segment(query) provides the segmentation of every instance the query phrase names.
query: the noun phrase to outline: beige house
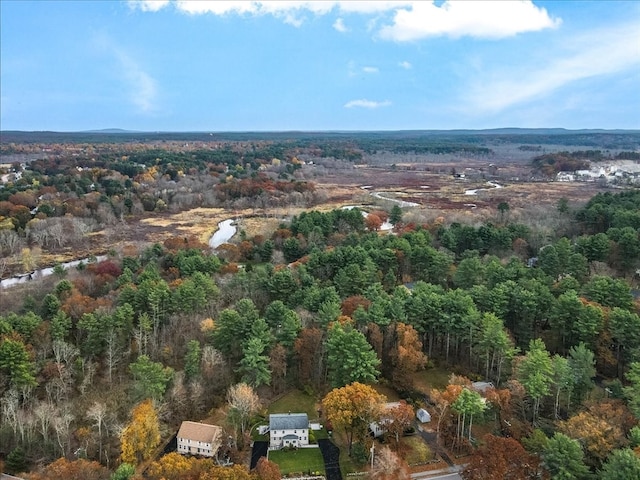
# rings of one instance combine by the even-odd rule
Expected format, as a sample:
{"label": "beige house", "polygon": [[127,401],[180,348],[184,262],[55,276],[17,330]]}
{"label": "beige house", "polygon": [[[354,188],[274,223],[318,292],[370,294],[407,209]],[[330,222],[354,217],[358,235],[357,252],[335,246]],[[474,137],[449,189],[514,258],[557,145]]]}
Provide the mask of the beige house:
{"label": "beige house", "polygon": [[219,426],[187,421],[183,421],[177,435],[177,453],[184,454],[198,455],[208,457],[214,457],[216,454],[221,444],[222,434],[222,430]]}

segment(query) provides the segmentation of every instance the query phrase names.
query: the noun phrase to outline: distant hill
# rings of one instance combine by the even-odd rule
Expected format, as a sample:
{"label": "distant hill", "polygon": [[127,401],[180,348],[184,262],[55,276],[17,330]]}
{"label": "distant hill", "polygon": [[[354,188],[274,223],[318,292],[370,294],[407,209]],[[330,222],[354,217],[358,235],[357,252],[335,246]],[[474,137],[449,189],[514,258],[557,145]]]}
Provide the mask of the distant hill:
{"label": "distant hill", "polygon": [[106,128],[108,129],[89,130],[78,132],[76,133],[102,133],[109,134],[130,133],[144,133],[140,131],[127,130],[118,128]]}
{"label": "distant hill", "polygon": [[108,143],[170,141],[188,142],[199,141],[291,141],[306,143],[327,142],[338,143],[347,142],[362,147],[380,142],[427,144],[466,144],[478,146],[488,146],[492,144],[563,145],[574,147],[579,146],[591,149],[617,149],[634,151],[640,149],[640,130],[611,130],[595,129],[569,130],[561,128],[504,128],[477,130],[410,130],[388,131],[336,131],[216,132],[147,132],[133,131],[115,128],[78,132],[63,132],[41,131],[37,132],[15,131],[0,131],[0,143]]}

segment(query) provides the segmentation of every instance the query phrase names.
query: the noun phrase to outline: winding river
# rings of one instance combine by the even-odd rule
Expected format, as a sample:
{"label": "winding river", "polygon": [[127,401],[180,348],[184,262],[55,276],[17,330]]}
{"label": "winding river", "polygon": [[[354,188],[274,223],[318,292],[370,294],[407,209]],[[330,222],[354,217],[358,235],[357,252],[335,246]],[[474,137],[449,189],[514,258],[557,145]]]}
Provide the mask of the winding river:
{"label": "winding river", "polygon": [[[214,249],[227,242],[236,234],[238,228],[234,225],[235,219],[228,219],[218,223],[218,228],[208,242],[210,247]],[[32,272],[19,275],[6,279],[0,280],[0,289],[7,288],[28,282],[28,281],[49,276],[54,273],[54,267],[46,267],[48,268],[39,269]],[[97,257],[85,258],[71,261],[60,264],[64,269],[76,268],[80,263],[102,262],[108,258],[105,254]]]}
{"label": "winding river", "polygon": [[234,223],[237,220],[233,219],[228,219],[218,223],[218,228],[215,232],[211,237],[208,243],[211,248],[214,249],[227,242],[234,236],[237,231],[237,228]]}
{"label": "winding river", "polygon": [[[39,269],[34,271],[2,280],[0,280],[0,288],[6,288],[27,282],[31,280],[41,278],[52,275],[54,272],[54,267],[46,267],[48,268]],[[65,270],[76,267],[82,263],[84,264],[101,262],[109,258],[105,255],[100,256],[80,259],[62,263],[60,264]]]}
{"label": "winding river", "polygon": [[486,183],[492,187],[490,188],[482,188],[466,190],[464,193],[466,195],[477,195],[479,191],[488,191],[488,190],[504,188],[504,187],[494,182],[489,181]]}

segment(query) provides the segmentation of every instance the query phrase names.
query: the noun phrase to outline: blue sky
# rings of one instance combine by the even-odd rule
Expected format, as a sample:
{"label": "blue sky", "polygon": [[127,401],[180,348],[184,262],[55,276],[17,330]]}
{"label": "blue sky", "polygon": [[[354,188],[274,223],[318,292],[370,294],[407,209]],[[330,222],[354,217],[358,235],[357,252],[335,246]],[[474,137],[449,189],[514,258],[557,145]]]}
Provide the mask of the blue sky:
{"label": "blue sky", "polygon": [[640,2],[636,1],[356,1],[141,1],[42,1],[0,0],[0,130],[45,130],[68,131],[111,128],[151,131],[362,130],[437,129],[520,127],[611,128],[640,129]]}

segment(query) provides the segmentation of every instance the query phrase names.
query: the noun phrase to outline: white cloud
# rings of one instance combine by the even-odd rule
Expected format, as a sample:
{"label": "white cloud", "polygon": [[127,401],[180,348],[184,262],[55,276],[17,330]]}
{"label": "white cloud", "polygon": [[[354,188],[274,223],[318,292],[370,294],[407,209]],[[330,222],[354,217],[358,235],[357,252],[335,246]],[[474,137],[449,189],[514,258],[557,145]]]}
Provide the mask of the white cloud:
{"label": "white cloud", "polygon": [[364,66],[362,69],[363,72],[368,74],[372,74],[379,73],[379,69],[377,67],[369,66]]}
{"label": "white cloud", "polygon": [[156,80],[144,70],[142,66],[129,54],[119,46],[114,43],[109,37],[102,35],[97,35],[94,40],[97,46],[114,58],[117,62],[119,69],[119,75],[124,81],[128,89],[127,95],[130,102],[135,106],[139,113],[154,113],[157,109],[157,103],[158,89]]}
{"label": "white cloud", "polygon": [[[394,14],[393,23],[380,28],[379,36],[384,39],[396,41],[411,41],[433,36],[447,35],[453,37],[469,36],[485,38],[501,38],[515,35],[519,33],[557,27],[561,20],[549,16],[545,9],[534,5],[531,0],[475,0],[461,1],[447,0],[437,6],[433,1],[420,0],[406,1],[402,0],[390,1],[295,1],[269,0],[259,1],[227,0],[129,0],[129,5],[144,11],[157,11],[171,4],[179,11],[187,14],[242,15],[272,15],[294,26],[300,26],[304,20],[303,14],[326,15],[332,12],[366,15]],[[339,17],[332,26],[339,32],[347,31],[343,19]],[[376,28],[379,18],[370,23]]]}
{"label": "white cloud", "polygon": [[[393,14],[393,24],[382,27],[378,32],[381,38],[400,42],[418,40],[429,37],[446,35],[455,38],[465,36],[485,38],[499,38],[508,37],[521,33],[557,27],[560,23],[560,19],[550,17],[546,10],[533,4],[532,0],[471,0],[465,1],[449,0],[437,5],[432,1],[306,1],[196,0],[129,0],[129,5],[146,12],[155,12],[172,4],[179,12],[195,15],[207,14],[220,15],[272,15],[294,26],[300,26],[304,20],[303,14],[326,15],[332,12],[363,15]],[[346,31],[343,18],[338,18],[332,26],[339,32]]]}
{"label": "white cloud", "polygon": [[408,70],[412,68],[412,64],[410,62],[406,61],[402,61],[398,63],[398,67],[399,66],[404,69]]}
{"label": "white cloud", "polygon": [[355,107],[361,108],[374,109],[389,106],[393,103],[387,100],[379,102],[366,99],[358,99],[356,100],[352,100],[348,102],[343,106],[346,108],[357,108]]}
{"label": "white cloud", "polygon": [[396,9],[393,24],[383,27],[379,33],[381,38],[400,42],[405,41],[412,41],[435,36],[449,36],[455,38],[466,36],[494,39],[508,37],[525,32],[557,27],[561,23],[560,19],[551,18],[545,9],[536,6],[529,0],[496,1],[492,0],[456,1],[448,0],[438,6],[433,2],[413,2],[410,8]]}
{"label": "white cloud", "polygon": [[[632,22],[626,25],[618,25],[605,29],[590,32],[582,37],[576,37],[569,43],[562,46],[564,53],[553,58],[545,58],[544,62],[528,64],[521,68],[499,68],[477,75],[465,101],[476,113],[500,112],[512,106],[543,98],[562,88],[580,80],[633,70],[637,71],[640,66],[640,44],[637,23]],[[556,50],[547,47],[548,52]]]}
{"label": "white cloud", "polygon": [[128,82],[130,89],[130,99],[140,112],[145,113],[150,113],[156,110],[157,88],[156,81],[147,73],[131,58],[124,54],[119,54],[118,57],[123,69],[124,77]]}
{"label": "white cloud", "polygon": [[156,12],[167,6],[170,3],[169,0],[129,0],[128,3],[131,8],[138,8],[143,11],[148,12]]}
{"label": "white cloud", "polygon": [[333,28],[339,32],[344,33],[349,31],[347,27],[346,27],[342,18],[337,18],[333,25]]}
{"label": "white cloud", "polygon": [[133,8],[138,8],[143,11],[157,11],[167,6],[171,3],[180,11],[191,14],[202,14],[209,13],[218,15],[229,14],[271,14],[283,17],[285,13],[295,11],[306,11],[319,15],[324,15],[334,10],[345,13],[368,14],[383,13],[407,6],[411,6],[415,2],[394,0],[390,1],[334,1],[322,0],[318,1],[270,0],[259,1],[231,0],[128,0],[129,5]]}
{"label": "white cloud", "polygon": [[176,0],[173,2],[179,11],[190,14],[200,14],[211,13],[217,15],[221,15],[235,13],[235,14],[258,13],[256,2],[245,1],[204,0]]}

